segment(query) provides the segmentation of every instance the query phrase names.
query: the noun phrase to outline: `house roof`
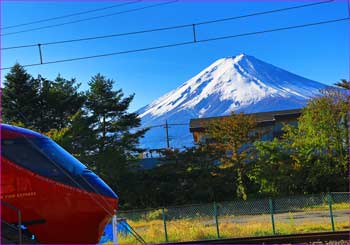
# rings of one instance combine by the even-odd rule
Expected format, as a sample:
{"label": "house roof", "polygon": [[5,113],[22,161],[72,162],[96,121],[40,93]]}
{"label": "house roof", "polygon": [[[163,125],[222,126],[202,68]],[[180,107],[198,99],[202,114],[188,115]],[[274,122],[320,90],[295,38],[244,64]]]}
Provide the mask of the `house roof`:
{"label": "house roof", "polygon": [[[254,116],[258,124],[271,123],[276,122],[274,121],[286,119],[295,118],[299,117],[301,113],[301,109],[294,109],[290,110],[285,110],[275,111],[263,112],[247,114],[245,115],[249,115]],[[203,130],[211,121],[220,119],[221,118],[230,117],[228,116],[223,116],[219,117],[213,117],[203,118],[191,119],[190,122],[190,132]]]}

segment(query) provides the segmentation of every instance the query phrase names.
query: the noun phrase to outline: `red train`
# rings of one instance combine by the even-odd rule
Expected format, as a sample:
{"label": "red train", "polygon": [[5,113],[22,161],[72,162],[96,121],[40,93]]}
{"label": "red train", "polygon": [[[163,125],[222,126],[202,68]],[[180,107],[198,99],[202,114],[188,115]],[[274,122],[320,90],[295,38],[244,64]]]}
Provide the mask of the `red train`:
{"label": "red train", "polygon": [[[117,208],[118,197],[102,180],[84,165],[49,138],[33,131],[13,126],[2,124],[0,129],[1,133],[1,203],[9,204],[19,209],[22,214],[22,222],[40,243],[64,243],[97,244],[105,226]],[[17,213],[6,205],[1,205],[1,219],[7,223],[18,224]]]}

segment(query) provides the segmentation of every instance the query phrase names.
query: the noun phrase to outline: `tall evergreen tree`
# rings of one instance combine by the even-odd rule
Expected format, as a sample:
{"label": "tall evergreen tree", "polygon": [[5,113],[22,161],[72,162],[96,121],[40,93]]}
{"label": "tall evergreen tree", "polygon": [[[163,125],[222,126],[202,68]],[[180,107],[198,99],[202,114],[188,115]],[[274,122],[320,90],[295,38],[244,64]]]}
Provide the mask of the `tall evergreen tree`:
{"label": "tall evergreen tree", "polygon": [[3,121],[6,123],[12,123],[19,124],[23,125],[27,127],[33,127],[35,119],[38,115],[38,108],[39,96],[38,92],[39,86],[38,82],[29,74],[26,71],[20,64],[16,63],[11,69],[9,73],[5,77],[2,92],[2,111]]}
{"label": "tall evergreen tree", "polygon": [[90,145],[88,150],[92,164],[98,174],[104,176],[107,181],[116,183],[124,171],[127,171],[128,165],[128,161],[133,157],[136,152],[141,151],[138,148],[139,138],[143,136],[146,130],[136,130],[135,128],[139,127],[141,122],[140,119],[136,113],[129,113],[127,110],[135,95],[125,97],[121,89],[117,90],[113,90],[114,81],[99,74],[93,77],[89,83],[90,88],[87,93],[86,110],[86,115],[91,122],[91,128],[93,132],[94,143]]}
{"label": "tall evergreen tree", "polygon": [[12,68],[10,72],[5,77],[2,98],[2,113],[4,122],[12,124],[17,124],[34,129],[43,133],[47,133],[51,130],[60,130],[70,125],[71,119],[82,107],[85,101],[84,93],[78,92],[79,85],[74,79],[66,80],[59,75],[54,82],[39,75],[34,79],[21,65],[17,63]]}
{"label": "tall evergreen tree", "polygon": [[66,127],[70,124],[71,119],[82,107],[85,101],[85,97],[83,93],[78,91],[80,84],[76,84],[75,79],[67,80],[58,75],[56,79],[53,81],[48,80],[40,76],[38,76],[37,80],[40,85],[39,96],[39,100],[40,116],[37,120],[36,124],[38,129],[43,132],[47,132],[51,129],[55,129],[59,130]]}

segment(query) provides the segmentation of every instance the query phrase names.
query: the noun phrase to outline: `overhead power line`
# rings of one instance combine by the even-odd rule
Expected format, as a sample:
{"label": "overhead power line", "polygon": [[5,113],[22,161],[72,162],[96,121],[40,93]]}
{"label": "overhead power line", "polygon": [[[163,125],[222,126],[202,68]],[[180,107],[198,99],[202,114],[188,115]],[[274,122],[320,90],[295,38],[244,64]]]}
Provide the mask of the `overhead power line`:
{"label": "overhead power line", "polygon": [[56,24],[50,25],[34,28],[22,30],[21,31],[9,32],[1,34],[0,36],[6,36],[11,35],[28,32],[45,29],[61,26],[78,23],[86,21],[98,19],[107,17],[117,15],[128,13],[151,8],[158,7],[178,2],[178,0],[175,0],[171,1],[159,3],[158,3],[142,7],[117,12],[98,16],[83,19],[72,21]]}
{"label": "overhead power line", "polygon": [[[150,129],[163,127],[163,128],[167,125],[165,124],[157,124],[155,125],[151,125],[140,128],[139,128],[140,130],[145,129]],[[189,123],[168,123],[169,126],[185,126],[189,125]]]}
{"label": "overhead power line", "polygon": [[[164,30],[179,29],[189,27],[193,25],[194,24],[187,24],[185,25],[177,26],[152,29],[137,31],[133,32],[121,33],[107,35],[90,37],[75,39],[56,41],[48,42],[39,44],[42,46],[54,45],[68,43],[86,41],[90,40],[103,39],[114,37],[125,36],[141,34],[153,32],[166,31]],[[1,48],[1,50],[6,50],[23,48],[34,47],[38,46],[38,44],[28,44],[26,45],[14,46]]]}
{"label": "overhead power line", "polygon": [[[285,27],[272,29],[267,29],[259,31],[254,32],[250,32],[239,34],[223,36],[205,39],[199,40],[195,40],[164,45],[130,50],[116,52],[89,56],[72,58],[58,60],[50,61],[39,63],[23,65],[23,67],[39,66],[40,65],[60,63],[73,61],[89,59],[103,57],[118,55],[132,53],[161,49],[192,44],[197,43],[201,43],[220,40],[229,39],[246,36],[256,35],[261,34],[281,31],[295,29],[327,24],[332,23],[340,22],[350,20],[350,18],[342,18],[338,19],[333,19],[325,21],[309,23],[305,24]],[[10,66],[5,68],[1,68],[1,70],[7,70],[12,68]]]}
{"label": "overhead power line", "polygon": [[[279,12],[308,7],[314,6],[316,5],[329,3],[335,0],[330,0],[326,1],[319,2],[300,5],[296,6],[277,9],[266,11],[261,12],[257,12],[249,14],[218,19],[200,22],[188,24],[172,26],[158,28],[131,32],[111,34],[107,35],[95,36],[74,39],[55,41],[43,43],[40,44],[42,46],[53,45],[76,42],[86,41],[116,37],[124,36],[141,34],[153,32],[186,28],[194,26],[206,25],[215,23],[228,21],[238,19],[251,17],[261,15],[269,14]],[[37,44],[28,44],[26,45],[14,46],[1,48],[1,50],[5,50],[22,48],[35,47],[39,45]]]}
{"label": "overhead power line", "polygon": [[86,11],[79,12],[66,15],[49,18],[23,23],[13,25],[2,27],[0,27],[0,29],[4,30],[5,29],[17,28],[18,27],[24,26],[41,23],[55,20],[67,18],[77,16],[86,14],[100,11],[110,9],[127,5],[137,3],[143,1],[141,0],[136,0],[138,1],[126,2],[127,3],[118,4],[106,7],[94,9]]}
{"label": "overhead power line", "polygon": [[[167,149],[171,148],[170,147],[170,144],[171,140],[175,137],[170,136],[169,133],[169,128],[171,128],[171,126],[189,126],[189,122],[187,123],[168,123],[167,119],[164,124],[152,125],[147,126],[142,128],[139,128],[139,130],[149,129],[150,130],[156,128],[160,128],[160,127],[165,129],[165,138]],[[156,136],[158,140],[159,139],[163,139],[163,137]],[[155,138],[154,136],[153,138]]]}

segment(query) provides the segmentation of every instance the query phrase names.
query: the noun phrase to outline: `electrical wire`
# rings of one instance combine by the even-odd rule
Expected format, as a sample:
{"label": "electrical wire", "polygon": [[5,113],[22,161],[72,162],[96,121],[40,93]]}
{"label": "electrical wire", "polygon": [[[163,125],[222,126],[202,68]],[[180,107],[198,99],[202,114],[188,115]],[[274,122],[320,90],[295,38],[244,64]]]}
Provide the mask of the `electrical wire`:
{"label": "electrical wire", "polygon": [[6,36],[11,35],[28,32],[45,29],[61,26],[78,23],[86,21],[98,19],[107,17],[112,16],[128,13],[151,8],[158,7],[178,2],[178,0],[174,0],[172,1],[164,2],[146,6],[117,12],[114,13],[97,16],[83,19],[72,21],[56,24],[50,25],[34,28],[22,30],[21,31],[9,32],[0,35],[1,36]]}
{"label": "electrical wire", "polygon": [[[111,34],[107,35],[95,36],[89,36],[91,37],[73,39],[57,41],[42,43],[40,45],[44,46],[75,42],[86,41],[116,37],[124,36],[141,34],[169,30],[186,28],[194,26],[206,25],[216,23],[228,21],[238,19],[251,17],[261,15],[297,9],[333,2],[335,0],[330,0],[328,1],[318,2],[316,3],[306,4],[290,7],[266,11],[253,13],[244,15],[230,17],[195,23],[180,25],[166,27],[144,30],[131,32]],[[1,48],[1,50],[5,50],[22,48],[33,47],[37,46],[39,44],[29,44],[27,45],[16,46]]]}
{"label": "electrical wire", "polygon": [[[59,44],[76,42],[93,40],[100,39],[110,38],[115,37],[125,36],[141,34],[168,30],[185,28],[188,27],[192,27],[193,24],[185,24],[187,25],[183,25],[168,27],[160,28],[145,30],[130,32],[123,33],[109,34],[111,35],[96,36],[83,38],[66,40],[56,41],[43,43],[39,44],[43,46],[54,45]],[[1,48],[1,50],[17,49],[21,48],[34,47],[38,46],[38,44],[30,44],[26,45],[16,46]]]}
{"label": "electrical wire", "polygon": [[123,6],[140,2],[143,0],[138,0],[136,1],[119,4],[114,5],[106,7],[94,9],[86,11],[79,12],[66,15],[49,18],[39,20],[23,23],[12,25],[10,26],[0,27],[0,29],[4,30],[5,29],[17,28],[18,27],[24,26],[41,23],[50,21],[60,19],[77,16],[89,13],[105,10]]}
{"label": "electrical wire", "polygon": [[[166,127],[166,124],[156,124],[158,125],[153,125],[141,127],[142,128],[136,128],[139,130],[144,130],[146,129],[151,130],[155,128],[162,128]],[[188,123],[168,123],[168,126],[187,126],[190,124]]]}
{"label": "electrical wire", "polygon": [[[231,39],[245,36],[249,36],[275,32],[288,30],[320,25],[339,22],[346,21],[350,20],[348,16],[347,18],[342,18],[310,23],[299,25],[285,27],[272,29],[267,29],[260,31],[231,35],[211,38],[199,40],[195,40],[170,44],[163,45],[137,49],[122,51],[110,53],[100,54],[88,56],[72,58],[37,63],[22,65],[22,67],[28,67],[44,65],[48,64],[52,64],[68,62],[82,60],[97,58],[110,56],[126,54],[131,53],[141,52],[154,50],[168,48],[172,47],[183,46],[191,44],[208,42],[222,40],[227,39]],[[13,67],[7,67],[5,68],[1,68],[0,70],[7,70]]]}

